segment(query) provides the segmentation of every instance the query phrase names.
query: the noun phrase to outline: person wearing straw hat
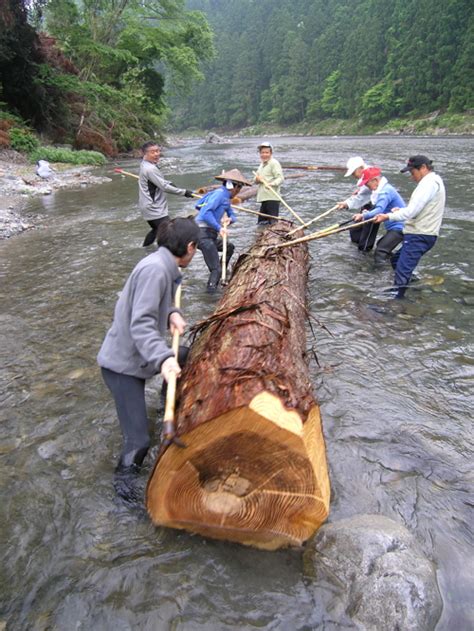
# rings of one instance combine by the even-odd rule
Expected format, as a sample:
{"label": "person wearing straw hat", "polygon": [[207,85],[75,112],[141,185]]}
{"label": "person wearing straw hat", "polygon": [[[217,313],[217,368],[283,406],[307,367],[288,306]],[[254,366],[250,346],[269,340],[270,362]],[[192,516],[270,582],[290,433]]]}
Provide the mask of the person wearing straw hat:
{"label": "person wearing straw hat", "polygon": [[157,238],[158,249],[144,258],[136,265],[126,282],[115,306],[113,322],[105,337],[97,357],[103,379],[114,399],[123,438],[121,454],[115,472],[116,492],[125,500],[130,499],[130,485],[138,472],[148,451],[150,443],[145,397],[145,381],[160,373],[167,383],[171,373],[179,374],[187,353],[186,347],[180,347],[177,361],[166,339],[167,328],[172,334],[176,328],[182,335],[186,324],[180,311],[174,306],[173,297],[182,278],[180,269],[188,266],[196,251],[199,233],[193,217],[184,218],[180,217],[160,225]]}
{"label": "person wearing straw hat", "polygon": [[[433,248],[437,240],[442,222],[446,201],[446,193],[443,181],[439,175],[434,172],[432,160],[423,155],[416,155],[409,158],[405,167],[401,168],[402,173],[409,172],[413,181],[417,184],[410,198],[408,205],[404,208],[393,208],[391,218],[397,221],[405,221],[402,249],[392,258],[392,265],[395,270],[394,289],[396,293],[395,298],[403,298],[415,268],[423,255]],[[375,220],[379,222],[387,220],[389,216],[385,214],[378,214]]]}
{"label": "person wearing straw hat", "polygon": [[[337,204],[340,209],[345,209],[355,211],[366,210],[370,210],[373,206],[375,196],[366,185],[360,186],[360,180],[362,173],[368,166],[361,156],[355,156],[348,159],[346,166],[347,168],[344,177],[352,177],[358,180],[356,192],[345,200]],[[365,252],[370,251],[374,245],[379,227],[378,225],[371,224],[367,224],[363,226],[349,231],[351,242],[357,245],[359,250]]]}
{"label": "person wearing straw hat", "polygon": [[155,241],[158,228],[161,223],[169,220],[168,213],[168,205],[166,193],[170,193],[191,198],[193,194],[192,190],[178,188],[164,178],[163,175],[157,165],[161,155],[161,148],[155,141],[147,141],[142,145],[141,149],[143,157],[140,167],[139,174],[139,207],[143,217],[147,222],[151,229],[147,234],[142,245],[145,247],[150,245]]}
{"label": "person wearing straw hat", "polygon": [[376,246],[374,254],[374,260],[376,265],[381,265],[390,258],[393,251],[403,240],[403,221],[397,221],[392,219],[391,210],[396,207],[399,208],[405,207],[405,202],[396,189],[388,182],[387,178],[383,176],[380,168],[376,167],[368,167],[362,173],[360,180],[360,186],[366,186],[372,193],[376,192],[377,198],[373,209],[356,214],[352,217],[354,221],[363,221],[373,218],[379,214],[384,213],[388,216],[384,223],[386,232],[382,238],[378,240]]}
{"label": "person wearing straw hat", "polygon": [[[259,153],[261,162],[256,172],[254,182],[258,184],[257,198],[257,202],[261,204],[260,212],[278,218],[280,201],[275,193],[280,194],[280,187],[284,180],[282,168],[278,160],[273,157],[273,147],[271,143],[267,142],[262,142],[257,148]],[[262,225],[272,223],[275,221],[264,217],[258,217],[258,224]],[[271,191],[264,185],[264,181],[272,187],[275,192]]]}
{"label": "person wearing straw hat", "polygon": [[[231,207],[231,199],[236,196],[243,186],[251,186],[250,182],[244,177],[238,169],[233,169],[214,177],[222,182],[222,186],[204,195],[195,206],[199,213],[195,219],[200,229],[199,248],[203,255],[206,264],[210,272],[207,287],[207,293],[215,293],[221,278],[221,267],[218,254],[223,248],[223,239],[227,234],[227,227],[230,223],[234,223],[237,219]],[[234,245],[228,240],[225,265],[229,264],[234,251]]]}

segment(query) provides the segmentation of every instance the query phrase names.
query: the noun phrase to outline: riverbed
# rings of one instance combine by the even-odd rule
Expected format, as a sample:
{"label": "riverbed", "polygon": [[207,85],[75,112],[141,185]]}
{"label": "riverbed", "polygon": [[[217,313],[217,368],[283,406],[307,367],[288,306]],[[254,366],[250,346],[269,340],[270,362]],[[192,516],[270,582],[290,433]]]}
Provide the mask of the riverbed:
{"label": "riverbed", "polygon": [[[141,246],[147,227],[136,208],[136,180],[115,175],[109,167],[97,170],[97,175],[111,175],[114,181],[98,186],[58,192],[31,201],[27,211],[42,219],[38,228],[1,243],[2,305],[1,385],[2,423],[0,451],[2,562],[0,573],[0,629],[34,631],[82,629],[114,630],[347,629],[356,627],[339,624],[325,590],[305,574],[302,550],[260,551],[152,526],[144,510],[134,510],[116,502],[111,481],[121,442],[113,405],[94,360],[111,319],[117,295],[133,267],[146,253]],[[310,373],[321,408],[332,487],[330,522],[366,512],[385,515],[407,527],[416,536],[427,557],[434,561],[444,609],[436,630],[467,629],[474,627],[472,545],[472,384],[474,364],[472,325],[474,302],[473,172],[474,146],[469,138],[283,138],[273,139],[276,157],[284,164],[343,165],[349,156],[359,154],[379,166],[407,201],[414,185],[399,170],[410,154],[424,153],[432,158],[447,187],[447,207],[440,240],[418,267],[419,281],[408,291],[406,301],[391,301],[383,291],[391,283],[391,270],[374,271],[372,256],[361,254],[352,246],[346,233],[312,242],[309,288],[310,311],[322,324],[308,329],[308,349],[312,347]],[[193,188],[208,184],[221,170],[236,167],[249,177],[258,164],[257,139],[246,138],[219,145],[206,145],[197,140],[165,151],[161,169],[178,186]],[[304,219],[312,218],[352,192],[354,181],[337,172],[321,171],[287,183],[281,192]],[[184,311],[190,324],[212,312],[217,298],[205,294],[207,270],[199,252],[186,272],[183,294]],[[255,238],[255,218],[242,213],[231,234],[238,253],[245,252]],[[169,195],[171,216],[193,213],[193,202]],[[157,384],[154,380],[146,393],[152,425],[157,427]],[[146,461],[143,480],[152,467],[156,446]],[[137,172],[137,161],[123,161],[119,166]],[[343,211],[320,226],[350,217]]]}

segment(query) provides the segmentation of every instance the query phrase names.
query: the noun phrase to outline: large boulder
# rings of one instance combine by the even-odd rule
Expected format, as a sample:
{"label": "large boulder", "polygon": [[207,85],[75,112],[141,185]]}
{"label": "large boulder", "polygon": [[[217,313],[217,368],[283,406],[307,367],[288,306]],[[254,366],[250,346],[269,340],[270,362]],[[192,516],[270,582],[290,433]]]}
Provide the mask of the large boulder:
{"label": "large boulder", "polygon": [[330,583],[331,605],[333,620],[352,621],[354,628],[370,631],[433,631],[441,613],[442,605],[433,564],[425,557],[414,537],[409,531],[395,521],[380,515],[361,515],[325,525],[320,529],[305,551],[305,563],[307,572],[314,577],[316,587]]}
{"label": "large boulder", "polygon": [[206,135],[205,139],[205,143],[208,144],[219,144],[226,143],[227,141],[214,132],[210,132]]}

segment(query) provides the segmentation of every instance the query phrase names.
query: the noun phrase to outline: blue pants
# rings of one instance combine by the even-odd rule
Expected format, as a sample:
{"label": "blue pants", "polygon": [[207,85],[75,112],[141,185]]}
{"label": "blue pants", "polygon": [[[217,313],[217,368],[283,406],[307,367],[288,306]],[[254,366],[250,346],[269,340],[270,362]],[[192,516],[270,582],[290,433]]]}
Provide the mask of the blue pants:
{"label": "blue pants", "polygon": [[392,265],[395,269],[395,286],[397,290],[397,298],[403,298],[405,292],[414,270],[423,255],[429,251],[436,243],[437,237],[433,235],[411,234],[404,234],[402,249],[392,257]]}

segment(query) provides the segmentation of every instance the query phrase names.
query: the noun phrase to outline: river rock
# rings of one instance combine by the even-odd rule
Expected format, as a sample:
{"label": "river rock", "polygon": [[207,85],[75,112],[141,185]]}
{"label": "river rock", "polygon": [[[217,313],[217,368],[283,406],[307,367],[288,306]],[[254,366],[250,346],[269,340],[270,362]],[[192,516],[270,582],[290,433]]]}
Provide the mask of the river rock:
{"label": "river rock", "polygon": [[205,143],[208,144],[221,144],[227,142],[223,138],[216,134],[212,132],[210,132],[206,135],[205,139]]}
{"label": "river rock", "polygon": [[442,605],[433,564],[425,557],[414,537],[407,529],[389,518],[378,515],[362,515],[324,525],[310,543],[305,553],[305,565],[316,581],[316,586],[331,584],[332,603],[337,602],[338,615],[341,621],[349,618],[357,628],[366,631],[433,631],[441,613]]}

